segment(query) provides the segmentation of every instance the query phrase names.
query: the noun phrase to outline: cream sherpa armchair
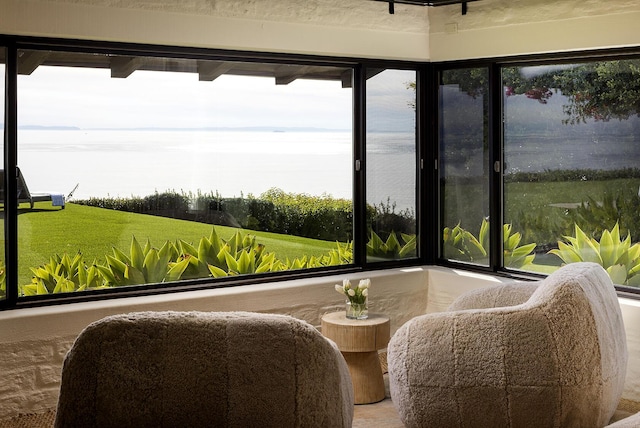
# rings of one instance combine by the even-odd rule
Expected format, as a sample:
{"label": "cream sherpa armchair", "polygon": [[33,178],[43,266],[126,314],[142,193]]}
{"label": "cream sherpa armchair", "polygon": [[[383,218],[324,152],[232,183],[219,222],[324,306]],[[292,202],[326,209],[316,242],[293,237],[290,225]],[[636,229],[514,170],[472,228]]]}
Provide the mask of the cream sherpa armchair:
{"label": "cream sherpa armchair", "polygon": [[352,427],[354,401],[351,380],[346,362],[337,347],[308,323],[288,316],[237,312],[142,312],[108,317],[91,324],[78,337],[64,361],[55,427],[240,427],[244,428],[257,427]]}
{"label": "cream sherpa armchair", "polygon": [[591,263],[575,263],[563,267],[536,284],[496,286],[467,293],[454,302],[448,311],[416,317],[405,324],[392,337],[388,349],[389,374],[391,397],[406,427],[602,427],[608,425],[621,397],[627,365],[627,349],[621,312],[614,288],[608,275],[599,265]]}

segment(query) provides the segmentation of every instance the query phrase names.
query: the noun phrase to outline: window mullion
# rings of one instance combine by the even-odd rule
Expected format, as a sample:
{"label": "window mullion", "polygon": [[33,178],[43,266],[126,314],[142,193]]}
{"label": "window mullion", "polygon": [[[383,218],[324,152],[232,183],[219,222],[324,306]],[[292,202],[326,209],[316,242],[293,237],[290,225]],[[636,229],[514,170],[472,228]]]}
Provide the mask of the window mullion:
{"label": "window mullion", "polygon": [[490,246],[489,263],[492,270],[497,271],[503,268],[502,252],[503,248],[503,194],[502,177],[504,168],[501,139],[502,133],[502,89],[500,67],[493,62],[489,68],[488,129],[489,161],[489,180]]}
{"label": "window mullion", "polygon": [[15,43],[10,43],[7,47],[5,70],[4,149],[4,192],[6,196],[4,202],[5,260],[6,304],[11,307],[17,302],[18,294],[17,279],[18,275],[17,248],[18,241],[17,230],[17,212],[18,206],[17,197],[17,181],[15,172],[17,163],[17,51]]}

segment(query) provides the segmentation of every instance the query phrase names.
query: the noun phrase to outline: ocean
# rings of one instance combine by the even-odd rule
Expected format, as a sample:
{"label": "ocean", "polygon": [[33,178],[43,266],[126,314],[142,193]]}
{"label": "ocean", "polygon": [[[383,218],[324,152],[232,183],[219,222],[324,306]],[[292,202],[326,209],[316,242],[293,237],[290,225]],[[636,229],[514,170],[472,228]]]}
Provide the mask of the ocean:
{"label": "ocean", "polygon": [[[156,192],[217,193],[222,197],[257,196],[271,188],[279,188],[286,192],[352,199],[352,136],[350,132],[308,132],[161,130],[21,130],[18,135],[18,163],[32,193],[44,191],[67,194],[77,186],[72,198],[146,196]],[[552,135],[509,136],[505,147],[506,173],[525,171],[531,172],[558,169],[616,169],[640,166],[640,142],[637,136],[587,135],[568,138]],[[395,204],[396,212],[404,209],[415,210],[415,143],[413,133],[367,133],[367,201],[371,204]],[[449,158],[448,173],[479,176],[483,169],[481,162],[468,163],[470,152],[463,151],[460,158]],[[483,159],[480,152],[469,159]]]}
{"label": "ocean", "polygon": [[[144,196],[163,191],[217,193],[222,197],[257,196],[271,188],[279,188],[286,192],[352,199],[352,136],[350,132],[288,132],[177,130],[32,130],[20,129],[18,135],[18,164],[32,193],[44,191],[68,194],[77,186],[72,199],[86,199],[92,197],[117,197]],[[374,204],[390,202],[398,209],[415,209],[415,152],[413,135],[408,133],[379,133],[368,135],[369,146],[367,154],[368,168],[377,172],[368,179],[367,201]]]}

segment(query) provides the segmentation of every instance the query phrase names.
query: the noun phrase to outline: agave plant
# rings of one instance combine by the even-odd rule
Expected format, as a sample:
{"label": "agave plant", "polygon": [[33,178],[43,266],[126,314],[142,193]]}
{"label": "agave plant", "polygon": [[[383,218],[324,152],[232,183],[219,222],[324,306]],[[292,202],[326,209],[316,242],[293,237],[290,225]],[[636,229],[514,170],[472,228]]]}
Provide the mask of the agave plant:
{"label": "agave plant", "polygon": [[67,253],[62,256],[56,255],[51,257],[49,262],[37,268],[31,268],[33,276],[30,284],[21,286],[21,294],[26,296],[39,294],[64,293],[93,289],[104,288],[107,284],[94,263],[88,266],[84,261],[82,255],[79,251],[72,259]]}
{"label": "agave plant", "polygon": [[177,258],[178,252],[175,246],[167,240],[159,250],[152,247],[149,239],[143,248],[142,248],[134,236],[132,240],[130,247],[129,255],[114,247],[112,249],[114,255],[106,255],[106,265],[95,265],[110,286],[122,286],[164,282],[171,279],[168,269],[169,262]]}
{"label": "agave plant", "polygon": [[386,241],[384,241],[373,231],[371,231],[371,237],[367,244],[367,255],[371,257],[377,257],[387,259],[393,259],[404,258],[408,256],[415,256],[416,252],[416,235],[402,234],[399,240],[395,232],[390,233]]}
{"label": "agave plant", "polygon": [[567,242],[558,241],[558,249],[549,250],[549,253],[558,256],[565,264],[584,261],[597,263],[604,267],[614,283],[632,286],[640,286],[640,275],[637,275],[640,270],[640,243],[631,244],[631,238],[629,233],[624,240],[621,239],[618,222],[611,231],[604,229],[600,241],[586,235],[579,226],[575,223],[575,236],[563,236]]}
{"label": "agave plant", "polygon": [[519,232],[513,233],[511,224],[503,224],[503,260],[504,266],[519,269],[532,264],[535,258],[535,254],[531,254],[535,249],[537,243],[532,243],[520,246],[521,239],[521,235]]}
{"label": "agave plant", "polygon": [[[490,227],[487,219],[483,219],[480,229],[478,239],[470,232],[457,225],[453,229],[449,228],[445,228],[443,233],[444,249],[445,257],[453,258],[457,260],[475,262],[479,262],[487,259],[489,251],[489,233]],[[518,232],[513,233],[511,224],[503,224],[503,244],[502,246],[504,266],[516,269],[521,269],[533,263],[536,255],[532,254],[536,246],[536,242],[520,246],[522,235]]]}
{"label": "agave plant", "polygon": [[315,268],[340,265],[345,264],[349,264],[353,262],[353,247],[352,242],[341,244],[337,242],[337,248],[329,250],[327,254],[319,256],[314,256],[297,258],[292,261],[287,260],[284,268],[293,270],[296,269]]}
{"label": "agave plant", "polygon": [[219,238],[214,228],[208,238],[204,237],[200,240],[198,249],[180,240],[178,247],[182,252],[176,263],[171,264],[170,270],[183,267],[183,278],[199,278],[211,275],[216,278],[233,275],[265,272],[273,270],[280,270],[281,263],[275,258],[275,254],[264,253],[264,245],[256,243],[256,236],[248,234],[243,235],[239,230],[227,241]]}
{"label": "agave plant", "polygon": [[[476,238],[472,233],[462,228],[459,223],[453,228],[445,227],[443,231],[443,251],[445,257],[457,260],[473,262],[482,260],[487,258],[487,251],[484,246],[488,246],[488,223],[484,219],[479,234],[480,240]],[[485,245],[481,242],[485,240]]]}

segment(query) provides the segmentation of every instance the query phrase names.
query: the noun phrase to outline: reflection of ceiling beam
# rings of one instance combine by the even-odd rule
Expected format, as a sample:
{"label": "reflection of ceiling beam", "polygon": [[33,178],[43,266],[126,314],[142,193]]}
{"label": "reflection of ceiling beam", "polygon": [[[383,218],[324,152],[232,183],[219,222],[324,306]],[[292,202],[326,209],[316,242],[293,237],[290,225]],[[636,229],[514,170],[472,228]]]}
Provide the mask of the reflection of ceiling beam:
{"label": "reflection of ceiling beam", "polygon": [[112,78],[126,78],[142,66],[142,58],[138,57],[129,57],[120,56],[111,58],[110,65]]}
{"label": "reflection of ceiling beam", "polygon": [[29,75],[33,73],[33,71],[45,61],[50,54],[50,52],[46,51],[21,51],[18,57],[18,74]]}
{"label": "reflection of ceiling beam", "polygon": [[197,71],[199,75],[199,81],[212,81],[216,79],[227,72],[232,68],[233,64],[224,62],[198,61],[197,66]]}
{"label": "reflection of ceiling beam", "polygon": [[365,79],[367,79],[367,80],[379,74],[384,71],[386,70],[384,69],[379,69],[367,68],[366,70],[366,74]]}
{"label": "reflection of ceiling beam", "polygon": [[342,88],[352,88],[352,74],[353,74],[351,69],[348,70],[343,72],[340,77],[341,78]]}
{"label": "reflection of ceiling beam", "polygon": [[[276,85],[287,85],[292,82],[299,78],[303,78],[304,77],[312,72],[311,68],[307,66],[302,66],[300,67],[296,67],[291,70],[289,66],[284,70],[277,70],[275,73],[275,81]],[[296,71],[292,73],[291,71]]]}

